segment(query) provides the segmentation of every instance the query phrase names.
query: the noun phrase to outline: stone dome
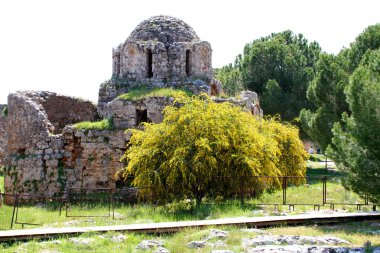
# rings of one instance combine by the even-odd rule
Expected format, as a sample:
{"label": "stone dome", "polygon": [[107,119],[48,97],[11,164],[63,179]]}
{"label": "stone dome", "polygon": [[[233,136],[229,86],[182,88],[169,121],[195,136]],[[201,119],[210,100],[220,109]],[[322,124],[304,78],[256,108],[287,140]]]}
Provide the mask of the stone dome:
{"label": "stone dome", "polygon": [[169,45],[175,42],[196,42],[200,40],[193,28],[180,19],[169,16],[162,15],[158,16],[154,16],[148,19],[141,22],[128,37],[127,41],[157,41],[161,42],[166,45]]}

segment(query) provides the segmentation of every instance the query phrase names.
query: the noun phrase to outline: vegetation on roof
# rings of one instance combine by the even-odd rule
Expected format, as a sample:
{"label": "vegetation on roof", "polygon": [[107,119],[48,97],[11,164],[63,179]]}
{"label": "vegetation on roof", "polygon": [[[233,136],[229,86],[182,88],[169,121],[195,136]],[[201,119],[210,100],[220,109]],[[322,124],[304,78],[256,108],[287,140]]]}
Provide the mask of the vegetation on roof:
{"label": "vegetation on roof", "polygon": [[136,100],[147,97],[156,97],[154,96],[163,97],[172,97],[177,94],[181,94],[187,96],[191,96],[194,94],[192,91],[185,89],[181,88],[175,89],[177,88],[154,88],[150,89],[145,87],[140,87],[138,88],[132,89],[127,93],[118,96],[118,99],[127,100]]}

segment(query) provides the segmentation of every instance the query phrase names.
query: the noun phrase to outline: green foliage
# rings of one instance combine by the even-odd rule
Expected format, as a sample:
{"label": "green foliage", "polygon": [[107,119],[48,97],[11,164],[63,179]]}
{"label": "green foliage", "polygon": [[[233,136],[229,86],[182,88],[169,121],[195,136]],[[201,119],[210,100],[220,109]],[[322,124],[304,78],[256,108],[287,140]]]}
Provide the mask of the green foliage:
{"label": "green foliage", "polygon": [[[291,120],[298,116],[301,108],[310,108],[311,105],[307,102],[306,95],[306,91],[308,87],[308,83],[313,79],[315,70],[315,64],[317,61],[321,50],[317,42],[308,43],[302,34],[295,35],[290,30],[279,33],[274,33],[267,37],[261,38],[250,43],[245,46],[243,55],[239,64],[243,86],[262,95],[262,101],[261,105],[264,111],[273,114],[280,114],[282,119]],[[283,103],[287,103],[285,107]],[[280,101],[275,100],[280,98]]]}
{"label": "green foliage", "polygon": [[237,96],[238,93],[243,90],[243,86],[242,84],[240,72],[237,65],[235,65],[229,64],[219,69],[215,69],[215,75],[218,80],[221,81],[223,90],[227,95],[232,96],[232,97]]}
{"label": "green foliage", "polygon": [[228,103],[214,103],[207,96],[189,98],[183,97],[176,102],[184,105],[180,107],[168,106],[164,111],[164,121],[159,124],[145,124],[145,131],[134,130],[129,148],[123,158],[128,164],[124,172],[124,177],[133,176],[133,185],[142,188],[146,191],[146,196],[153,201],[159,200],[165,202],[190,198],[195,198],[199,206],[203,197],[215,198],[219,196],[228,197],[234,196],[243,191],[249,191],[258,194],[269,187],[280,188],[280,183],[278,179],[271,179],[269,185],[254,176],[275,176],[292,175],[296,176],[305,174],[305,162],[307,155],[303,149],[303,145],[298,136],[298,130],[291,126],[281,124],[274,119],[257,119],[240,108]]}
{"label": "green foliage", "polygon": [[283,92],[277,81],[271,79],[267,81],[264,92],[263,93],[260,100],[260,104],[264,107],[265,107],[265,114],[274,115],[275,115],[281,111],[284,106],[284,104],[286,97],[285,97]]}
{"label": "green foliage", "polygon": [[311,110],[303,109],[300,114],[301,123],[303,128],[306,132],[313,140],[318,142],[323,151],[331,143],[332,134],[331,130],[333,123],[339,121],[343,112],[348,110],[348,107],[345,98],[344,90],[347,85],[349,76],[347,72],[348,67],[348,63],[342,53],[337,56],[324,53],[320,55],[320,57],[316,67],[317,73],[314,79],[310,84],[307,94],[308,99],[317,106],[317,110],[314,112]]}
{"label": "green foliage", "polygon": [[75,124],[74,125],[75,128],[80,131],[83,130],[87,131],[90,130],[110,130],[114,129],[113,123],[112,119],[103,119],[102,121],[92,122],[89,121],[79,122]]}
{"label": "green foliage", "polygon": [[307,94],[308,99],[318,108],[314,111],[305,109],[301,111],[300,117],[303,129],[314,141],[318,142],[324,151],[330,143],[333,136],[332,129],[335,122],[341,122],[341,117],[344,112],[350,113],[344,92],[348,85],[350,76],[362,60],[365,55],[370,53],[372,49],[380,48],[380,24],[369,26],[365,31],[356,38],[355,42],[351,44],[351,48],[343,49],[337,56],[331,55],[325,53],[321,54],[316,69],[316,76],[310,84]]}
{"label": "green foliage", "polygon": [[163,97],[172,97],[179,93],[184,94],[182,95],[190,96],[194,94],[190,90],[184,89],[164,88],[154,88],[150,89],[143,86],[144,87],[140,87],[133,89],[132,89],[127,93],[118,96],[119,99],[126,100],[137,100],[146,97],[152,97],[156,96]]}
{"label": "green foliage", "polygon": [[380,22],[379,24],[373,25],[366,28],[355,40],[356,41],[351,44],[351,48],[349,52],[348,57],[350,61],[350,72],[352,73],[359,65],[363,57],[368,51],[369,50],[375,50],[379,48],[380,48]]}
{"label": "green foliage", "polygon": [[351,113],[350,117],[346,112],[343,116],[342,124],[337,122],[334,126],[333,133],[332,144],[328,151],[331,156],[336,162],[339,168],[349,175],[344,184],[362,196],[369,195],[372,201],[376,202],[380,201],[380,189],[377,183],[380,179],[380,49],[373,51],[368,51],[362,60],[360,66],[356,69],[351,78],[349,86],[347,88],[347,100]]}

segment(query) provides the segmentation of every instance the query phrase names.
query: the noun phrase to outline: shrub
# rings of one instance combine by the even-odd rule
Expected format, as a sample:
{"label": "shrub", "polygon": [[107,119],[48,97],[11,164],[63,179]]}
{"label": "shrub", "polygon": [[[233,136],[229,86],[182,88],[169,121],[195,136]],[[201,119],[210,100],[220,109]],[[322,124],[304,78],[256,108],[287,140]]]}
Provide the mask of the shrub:
{"label": "shrub", "polygon": [[[182,107],[170,106],[165,108],[163,122],[159,124],[145,124],[145,130],[133,130],[129,148],[121,160],[129,162],[123,173],[124,178],[133,177],[133,186],[141,187],[146,196],[150,196],[151,200],[165,202],[190,198],[195,198],[198,206],[203,197],[232,197],[248,191],[257,195],[269,188],[280,188],[282,183],[272,177],[285,176],[297,176],[305,174],[305,162],[307,155],[299,138],[297,129],[288,125],[283,125],[273,119],[258,119],[242,109],[229,103],[213,103],[208,96],[176,99],[176,104]],[[268,176],[265,180],[256,176]]]}

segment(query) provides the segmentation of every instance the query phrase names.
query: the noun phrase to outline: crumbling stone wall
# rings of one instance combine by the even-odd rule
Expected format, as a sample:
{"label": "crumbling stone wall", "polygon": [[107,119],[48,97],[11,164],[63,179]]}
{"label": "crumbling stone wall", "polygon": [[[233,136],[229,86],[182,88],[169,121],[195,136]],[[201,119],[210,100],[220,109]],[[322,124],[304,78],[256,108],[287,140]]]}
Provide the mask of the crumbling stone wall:
{"label": "crumbling stone wall", "polygon": [[[24,91],[8,95],[8,115],[0,120],[0,132],[5,132],[6,138],[2,138],[4,150],[2,153],[1,163],[6,167],[5,186],[6,193],[26,193],[33,194],[37,193],[50,195],[56,193],[64,186],[62,176],[60,169],[63,165],[62,160],[64,156],[65,152],[61,135],[54,135],[55,128],[49,118],[44,106],[45,105],[50,114],[56,112],[58,115],[57,122],[52,122],[59,126],[59,118],[68,115],[63,121],[74,123],[76,118],[69,115],[70,111],[68,102],[65,104],[55,104],[56,98],[61,98],[58,101],[70,101],[72,106],[83,107],[89,109],[88,101],[76,101],[75,103],[73,98],[62,98],[54,93],[48,92],[36,92]],[[88,120],[95,120],[91,115],[96,115],[96,108],[92,105],[92,114],[87,111],[83,112],[91,114]],[[48,107],[53,105],[57,107],[52,110]],[[56,117],[51,115],[53,120]]]}
{"label": "crumbling stone wall", "polygon": [[95,121],[98,117],[96,107],[92,102],[76,98],[66,96],[58,95],[54,93],[50,93],[48,97],[47,95],[41,102],[42,105],[47,115],[49,121],[53,124],[54,128],[53,134],[54,133],[56,134],[61,132],[66,125],[72,124],[76,122],[87,121]]}
{"label": "crumbling stone wall", "polygon": [[[6,167],[5,188],[5,192],[12,194],[15,193],[22,195],[21,199],[26,200],[32,198],[37,195],[49,197],[62,195],[65,190],[69,187],[96,188],[110,188],[114,189],[117,181],[116,172],[122,169],[124,165],[119,161],[125,151],[127,142],[129,141],[130,135],[126,134],[121,130],[112,131],[108,130],[98,131],[77,131],[73,126],[68,126],[63,129],[63,134],[49,136],[44,140],[40,141],[34,149],[27,149],[27,154],[22,156],[18,155],[11,156],[9,160],[9,166]],[[8,198],[7,203],[13,202],[13,198]]]}
{"label": "crumbling stone wall", "polygon": [[7,148],[8,156],[19,156],[28,155],[27,150],[33,149],[41,140],[45,140],[53,130],[53,126],[49,121],[46,114],[42,106],[38,101],[39,95],[38,93],[28,92],[17,92],[8,96],[8,105],[7,128],[8,137]]}

